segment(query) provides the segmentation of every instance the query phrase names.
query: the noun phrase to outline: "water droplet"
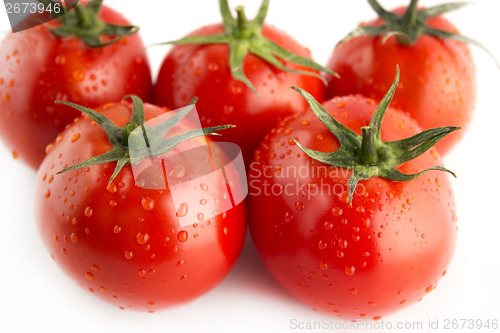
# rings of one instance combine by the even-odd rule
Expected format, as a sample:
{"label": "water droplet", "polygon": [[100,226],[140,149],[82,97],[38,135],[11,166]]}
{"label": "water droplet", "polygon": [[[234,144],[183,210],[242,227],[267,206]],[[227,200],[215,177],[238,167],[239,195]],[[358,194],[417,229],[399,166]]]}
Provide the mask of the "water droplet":
{"label": "water droplet", "polygon": [[295,208],[300,211],[304,209],[304,204],[302,202],[298,201],[295,204]]}
{"label": "water droplet", "polygon": [[90,280],[93,280],[94,278],[93,274],[89,272],[86,272],[86,278]]}
{"label": "water droplet", "polygon": [[288,212],[287,211],[284,215],[284,222],[288,223],[289,222],[292,220],[292,215]]}
{"label": "water droplet", "polygon": [[49,189],[46,189],[43,194],[43,195],[45,198],[49,198],[51,193]]}
{"label": "water droplet", "polygon": [[179,260],[177,263],[177,267],[182,267],[184,264],[185,263],[184,260]]}
{"label": "water droplet", "polygon": [[143,244],[147,243],[149,239],[149,235],[146,233],[138,233],[136,236],[137,242],[142,245]]}
{"label": "water droplet", "polygon": [[321,250],[326,248],[327,247],[327,243],[322,240],[321,239],[318,243],[318,249],[320,249]]}
{"label": "water droplet", "polygon": [[343,212],[343,210],[341,208],[337,207],[336,207],[332,209],[332,215],[335,216],[341,216]]}
{"label": "water droplet", "polygon": [[426,288],[425,293],[430,293],[433,289],[433,285],[430,285]]}
{"label": "water droplet", "polygon": [[121,227],[117,225],[116,224],[113,230],[115,234],[117,234],[121,232]]}
{"label": "water droplet", "polygon": [[114,200],[110,200],[109,203],[110,207],[114,208],[115,207],[117,206],[117,202]]}
{"label": "water droplet", "polygon": [[327,263],[323,261],[320,261],[319,266],[319,268],[324,270],[325,269],[327,268]]}
{"label": "water droplet", "polygon": [[231,88],[231,92],[233,95],[237,95],[241,93],[242,91],[242,87],[238,85],[233,85]]}
{"label": "water droplet", "polygon": [[84,210],[84,215],[87,217],[91,217],[93,213],[93,211],[90,207],[86,207],[85,212]]}
{"label": "water droplet", "polygon": [[214,62],[208,64],[208,70],[212,72],[216,71],[220,68],[219,67],[217,63],[212,63]]}
{"label": "water droplet", "polygon": [[130,251],[125,251],[125,252],[124,254],[126,259],[132,259],[133,255],[134,254]]}
{"label": "water droplet", "polygon": [[171,170],[168,175],[171,177],[174,177],[179,179],[185,176],[186,170],[184,166],[180,165],[175,165]]}
{"label": "water droplet", "polygon": [[73,74],[73,79],[78,82],[79,82],[83,81],[85,77],[85,73],[81,70],[76,70]]}
{"label": "water droplet", "polygon": [[309,126],[310,124],[310,120],[306,119],[304,119],[303,121],[302,119],[301,125],[304,126]]}
{"label": "water droplet", "polygon": [[200,213],[197,214],[197,218],[199,221],[203,221],[204,219],[204,214],[200,212]]}
{"label": "water droplet", "polygon": [[233,113],[234,109],[234,107],[232,106],[226,105],[223,107],[223,111],[224,115],[228,115],[232,113]]}
{"label": "water droplet", "polygon": [[208,189],[208,185],[204,183],[202,183],[201,182],[200,187],[203,191],[207,191]]}
{"label": "water droplet", "polygon": [[155,200],[149,197],[143,197],[141,201],[142,206],[144,209],[149,211],[153,209],[155,205]]}
{"label": "water droplet", "polygon": [[188,238],[188,234],[187,231],[183,230],[182,230],[178,233],[177,237],[180,242],[186,242]]}
{"label": "water droplet", "polygon": [[354,295],[357,294],[357,289],[353,288],[351,290],[350,288],[350,293]]}
{"label": "water droplet", "polygon": [[180,278],[181,281],[185,281],[187,279],[187,275],[182,275]]}
{"label": "water droplet", "polygon": [[227,227],[224,227],[223,229],[223,233],[226,237],[227,236],[229,232]]}
{"label": "water droplet", "polygon": [[181,218],[187,215],[188,211],[188,206],[186,202],[182,202],[184,203],[181,203],[176,213],[177,217]]}
{"label": "water droplet", "polygon": [[138,275],[142,277],[146,275],[146,270],[144,269],[139,269],[138,271]]}
{"label": "water droplet", "polygon": [[76,133],[78,134],[74,134],[71,139],[71,143],[72,143],[76,142],[80,137],[80,134]]}
{"label": "water droplet", "polygon": [[207,203],[207,199],[204,198],[200,200],[200,204],[202,205],[206,205]]}
{"label": "water droplet", "polygon": [[346,275],[351,276],[355,273],[355,267],[353,266],[346,266],[344,271]]}
{"label": "water droplet", "polygon": [[348,243],[347,240],[341,240],[341,238],[338,242],[339,247],[343,248],[343,249],[347,248]]}
{"label": "water droplet", "polygon": [[117,192],[117,186],[112,182],[113,183],[109,183],[106,188],[109,193],[113,193],[112,194]]}
{"label": "water droplet", "polygon": [[78,238],[77,234],[73,233],[70,235],[70,238],[73,243],[77,243],[78,239]]}
{"label": "water droplet", "polygon": [[58,65],[64,65],[66,63],[66,59],[65,56],[61,55],[57,55],[55,59],[55,63]]}

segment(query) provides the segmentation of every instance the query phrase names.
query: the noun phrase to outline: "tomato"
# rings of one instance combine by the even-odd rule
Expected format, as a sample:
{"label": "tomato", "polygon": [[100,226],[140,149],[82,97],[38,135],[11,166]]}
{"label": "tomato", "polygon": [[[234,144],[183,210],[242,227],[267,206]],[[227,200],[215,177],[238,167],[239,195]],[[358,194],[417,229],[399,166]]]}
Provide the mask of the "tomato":
{"label": "tomato", "polygon": [[[113,44],[97,48],[89,47],[82,38],[72,36],[60,38],[52,34],[46,26],[38,26],[31,29],[7,35],[0,45],[0,136],[14,156],[35,169],[39,166],[45,154],[45,147],[80,113],[66,106],[53,104],[55,99],[72,101],[90,107],[95,107],[110,101],[119,101],[125,94],[134,93],[147,100],[150,98],[152,86],[150,69],[141,38],[136,34],[125,36]],[[121,25],[130,24],[122,15],[103,5],[98,12],[99,17],[103,22]],[[76,8],[63,16],[72,15],[77,9],[89,16],[97,14],[87,10],[82,10],[79,3]],[[53,21],[50,28],[62,27]],[[81,32],[86,29],[80,27]]]}
{"label": "tomato", "polygon": [[[36,214],[38,231],[51,256],[63,271],[81,286],[100,298],[122,308],[151,312],[191,300],[212,289],[227,275],[240,253],[246,232],[246,210],[244,202],[227,211],[220,210],[218,215],[205,215],[195,214],[196,218],[181,223],[180,218],[199,206],[217,199],[226,187],[225,182],[215,181],[200,184],[201,189],[176,187],[177,194],[191,199],[178,206],[174,205],[172,184],[163,189],[141,188],[135,181],[133,166],[125,164],[114,177],[114,169],[119,163],[111,162],[78,168],[57,174],[62,169],[111,151],[112,146],[103,130],[89,117],[84,116],[69,125],[48,148],[48,153],[40,167],[36,179]],[[119,126],[127,125],[131,118],[132,103],[109,103],[95,110]],[[166,166],[166,173],[181,181],[198,177],[199,162],[185,159],[178,164]],[[167,110],[145,103],[145,119],[149,120],[164,114]],[[177,127],[184,131],[192,129],[190,122],[180,122]],[[213,161],[220,160],[223,156],[216,155]]]}
{"label": "tomato", "polygon": [[[361,177],[350,198],[350,187],[354,174],[352,170],[323,163],[304,153],[297,144],[334,159],[334,152],[343,152],[336,157],[348,165],[355,165],[357,160],[348,154],[358,154],[364,149],[350,151],[347,147],[361,144],[349,134],[343,137],[343,148],[339,148],[339,140],[310,112],[286,118],[268,134],[256,152],[249,173],[249,225],[252,238],[264,265],[276,281],[293,296],[306,305],[329,316],[350,319],[363,318],[376,320],[418,301],[434,288],[445,273],[454,251],[457,233],[456,215],[451,186],[447,176],[440,172],[429,172],[418,178],[403,182],[387,179],[380,176]],[[331,98],[323,104],[324,110],[343,125],[359,134],[368,125],[377,106],[374,100],[358,95]],[[384,143],[411,137],[420,131],[419,125],[409,115],[390,107],[381,128],[381,137]],[[443,170],[436,151],[432,150],[398,166],[396,170],[405,174],[419,173],[426,168],[437,164],[436,169]],[[385,168],[383,162],[373,165],[373,170]],[[379,150],[379,159],[385,158],[384,150]]]}
{"label": "tomato", "polygon": [[[238,144],[242,149],[246,163],[249,163],[254,150],[267,132],[281,119],[290,114],[303,111],[306,105],[304,100],[290,92],[288,88],[293,85],[306,89],[319,100],[323,101],[324,87],[322,81],[309,72],[297,73],[292,71],[319,68],[310,60],[310,51],[299,44],[286,33],[266,24],[256,27],[252,24],[256,20],[248,22],[249,27],[227,24],[217,24],[206,26],[194,31],[183,40],[172,43],[182,44],[173,47],[163,61],[154,91],[156,104],[174,108],[184,105],[195,96],[200,98],[197,106],[203,126],[210,126],[215,122],[237,125],[237,130],[226,134],[224,139]],[[278,63],[273,63],[262,55],[278,51],[275,46],[268,46],[273,50],[259,49],[257,54],[251,47],[240,59],[240,65],[233,64],[232,55],[239,46],[229,46],[222,42],[214,41],[208,44],[206,38],[210,41],[215,40],[216,36],[225,36],[228,44],[235,43],[248,44],[253,40],[258,40],[260,44],[272,42],[286,49],[268,57]],[[293,64],[298,55],[304,57],[302,64]],[[232,38],[228,31],[233,31],[236,37]],[[246,33],[252,37],[240,37],[239,33],[244,35]],[[243,16],[241,7],[237,15]],[[260,22],[265,19],[259,14]],[[288,60],[282,60],[286,55]],[[184,41],[190,42],[186,46]]]}
{"label": "tomato", "polygon": [[[423,129],[449,125],[459,126],[465,129],[469,124],[473,116],[476,96],[476,76],[474,64],[470,50],[465,42],[450,38],[454,37],[461,38],[456,27],[440,15],[423,20],[424,24],[415,24],[415,29],[438,29],[438,36],[426,30],[408,45],[402,44],[404,38],[400,35],[386,38],[385,31],[373,36],[361,36],[348,39],[338,44],[326,66],[339,73],[341,79],[330,79],[326,94],[327,98],[349,94],[360,94],[375,99],[381,99],[392,82],[391,72],[398,63],[402,74],[400,84],[392,105],[410,113]],[[437,144],[436,148],[442,154],[446,154],[460,140],[463,130],[449,136]],[[362,25],[360,29],[370,27],[379,27],[387,21],[379,18]],[[393,11],[399,19],[406,12],[404,8],[399,8]],[[424,15],[424,9],[417,12]],[[445,31],[439,35],[439,31]]]}

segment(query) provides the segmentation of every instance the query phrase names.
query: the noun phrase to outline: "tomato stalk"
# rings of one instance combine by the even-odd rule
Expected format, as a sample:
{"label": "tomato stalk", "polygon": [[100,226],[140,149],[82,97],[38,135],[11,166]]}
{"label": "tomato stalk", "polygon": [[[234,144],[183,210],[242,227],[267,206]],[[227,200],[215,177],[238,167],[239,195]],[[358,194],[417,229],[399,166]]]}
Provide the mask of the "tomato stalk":
{"label": "tomato stalk", "polygon": [[[107,152],[101,155],[93,157],[75,165],[65,168],[57,173],[58,174],[71,170],[77,169],[93,165],[111,162],[117,162],[114,172],[109,181],[110,184],[125,165],[131,165],[131,159],[129,147],[131,140],[147,143],[145,147],[139,148],[138,156],[143,157],[156,157],[165,154],[173,149],[180,143],[189,139],[202,136],[215,136],[220,135],[215,131],[236,127],[233,125],[226,125],[203,128],[200,130],[194,130],[172,137],[164,138],[167,132],[172,128],[191,111],[197,99],[193,99],[187,107],[183,108],[173,116],[166,121],[146,129],[145,125],[146,121],[145,118],[143,101],[137,96],[133,95],[127,95],[122,100],[131,99],[133,104],[132,115],[130,120],[124,127],[120,127],[115,124],[109,119],[97,112],[88,108],[70,102],[62,101],[56,101],[56,103],[64,104],[74,108],[90,117],[93,120],[103,129],[107,136],[109,141],[113,147]],[[142,131],[134,131],[141,126]],[[138,147],[144,146],[140,144],[134,145]]]}
{"label": "tomato stalk", "polygon": [[383,119],[393,97],[399,81],[399,68],[398,66],[396,76],[389,90],[379,104],[368,126],[363,127],[361,136],[339,122],[328,113],[312,96],[302,89],[295,87],[291,87],[300,93],[307,101],[314,114],[330,131],[338,139],[340,146],[336,152],[320,152],[305,147],[293,138],[298,147],[307,155],[320,162],[330,165],[349,169],[353,171],[349,179],[349,201],[352,205],[353,195],[358,182],[376,176],[396,181],[408,181],[416,178],[430,170],[436,170],[448,172],[455,176],[450,170],[439,166],[435,166],[414,174],[404,174],[395,168],[417,157],[434,146],[438,141],[460,128],[451,126],[435,128],[424,131],[409,138],[397,141],[385,142],[381,140],[381,128]]}
{"label": "tomato stalk", "polygon": [[377,0],[367,0],[372,8],[385,22],[382,26],[371,26],[363,25],[352,31],[341,40],[338,44],[344,41],[355,37],[367,35],[374,36],[382,36],[383,44],[390,37],[394,35],[399,44],[409,47],[411,47],[421,35],[429,35],[439,38],[452,39],[474,45],[482,49],[490,55],[495,61],[500,69],[500,64],[489,50],[477,41],[463,35],[429,27],[426,22],[429,18],[447,13],[447,12],[461,8],[468,4],[460,2],[444,4],[431,7],[418,9],[418,0],[411,0],[403,15],[399,15],[383,8]]}
{"label": "tomato stalk", "polygon": [[[60,38],[68,37],[72,36],[80,39],[87,45],[94,48],[103,47],[114,43],[126,36],[136,33],[140,27],[129,25],[116,25],[103,22],[98,16],[103,0],[90,0],[85,7],[79,1],[72,10],[62,7],[64,14],[56,18],[61,24],[56,27],[45,24],[46,27],[56,36]],[[53,0],[38,0],[46,6],[50,5],[55,6]],[[102,36],[113,37],[107,41],[102,41]]]}
{"label": "tomato stalk", "polygon": [[[242,82],[250,88],[254,93],[258,95],[258,93],[253,85],[246,76],[243,70],[243,62],[247,54],[250,53],[266,61],[281,70],[295,73],[303,75],[308,75],[316,77],[320,79],[326,84],[326,80],[317,72],[325,72],[338,77],[338,74],[323,66],[305,57],[295,54],[280,46],[263,36],[262,29],[269,5],[269,0],[263,0],[256,17],[252,20],[248,20],[245,14],[243,6],[237,6],[235,10],[238,16],[234,18],[229,8],[228,0],[219,0],[219,4],[225,33],[221,34],[202,36],[190,36],[178,40],[170,41],[160,44],[227,44],[230,50],[229,57],[229,64],[233,78]],[[282,60],[305,67],[311,70],[296,70],[286,66],[282,62]]]}

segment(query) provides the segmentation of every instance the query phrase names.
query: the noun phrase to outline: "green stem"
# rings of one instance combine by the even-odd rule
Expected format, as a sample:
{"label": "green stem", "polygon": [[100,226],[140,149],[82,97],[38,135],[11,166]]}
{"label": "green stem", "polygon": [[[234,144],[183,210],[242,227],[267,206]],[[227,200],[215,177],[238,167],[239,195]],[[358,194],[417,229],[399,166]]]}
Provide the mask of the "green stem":
{"label": "green stem", "polygon": [[375,165],[378,161],[378,154],[375,142],[375,134],[376,129],[370,126],[366,126],[361,128],[362,132],[362,141],[360,149],[358,155],[359,161],[364,165]]}
{"label": "green stem", "polygon": [[91,22],[85,10],[82,6],[81,3],[78,3],[74,8],[74,10],[77,15],[79,19],[79,23],[81,27],[87,28],[91,26]]}
{"label": "green stem", "polygon": [[417,22],[417,16],[418,12],[417,9],[418,1],[420,0],[412,0],[407,8],[403,18],[404,24],[408,27],[415,27]]}
{"label": "green stem", "polygon": [[237,14],[237,21],[236,19],[237,27],[237,33],[238,37],[242,38],[246,38],[248,34],[248,20],[244,11],[244,6],[240,5],[235,8],[235,10]]}

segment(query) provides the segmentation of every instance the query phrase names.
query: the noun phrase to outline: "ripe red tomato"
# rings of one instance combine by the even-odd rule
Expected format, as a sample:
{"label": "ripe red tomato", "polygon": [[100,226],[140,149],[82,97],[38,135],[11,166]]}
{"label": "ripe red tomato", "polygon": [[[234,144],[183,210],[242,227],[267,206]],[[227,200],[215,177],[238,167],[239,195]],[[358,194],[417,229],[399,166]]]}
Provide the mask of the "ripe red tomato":
{"label": "ripe red tomato", "polygon": [[[194,97],[199,97],[198,109],[203,126],[211,126],[216,122],[236,125],[237,129],[224,136],[224,140],[236,143],[241,147],[246,163],[250,161],[254,150],[267,132],[281,119],[293,113],[302,112],[306,106],[305,101],[288,90],[289,86],[298,86],[307,90],[318,100],[323,101],[324,85],[317,77],[282,70],[251,51],[243,57],[241,66],[243,73],[258,94],[253,91],[249,85],[234,77],[231,68],[230,49],[228,45],[220,43],[176,45],[170,50],[162,64],[154,91],[156,104],[174,108],[181,107]],[[284,32],[264,24],[259,32],[252,32],[252,39],[257,35],[262,36],[293,53],[310,59],[310,51],[298,43]],[[203,27],[191,33],[187,37],[220,35],[228,31],[220,23]],[[278,62],[293,70],[309,70],[304,66],[295,64],[281,58]]]}
{"label": "ripe red tomato", "polygon": [[[226,276],[238,257],[243,244],[246,230],[246,210],[243,203],[223,213],[213,217],[200,215],[188,225],[179,223],[178,219],[196,206],[217,198],[218,192],[226,188],[226,184],[217,182],[200,184],[201,190],[206,196],[199,198],[192,189],[188,189],[191,200],[174,209],[171,186],[164,189],[148,189],[137,186],[131,165],[125,165],[112,182],[107,184],[117,163],[100,164],[55,174],[62,169],[111,150],[111,145],[103,130],[85,115],[68,126],[49,147],[47,155],[40,167],[36,180],[36,206],[37,226],[42,239],[50,254],[60,268],[81,286],[101,298],[120,307],[143,311],[153,311],[188,301],[212,289]],[[122,102],[103,106],[95,110],[122,127],[130,121],[132,104]],[[194,161],[186,160],[180,165],[166,165],[166,173],[175,172],[180,181],[196,177],[199,167]],[[146,121],[165,113],[165,109],[146,104],[145,109]],[[180,123],[181,129],[190,129],[190,123]]]}
{"label": "ripe red tomato", "polygon": [[[423,33],[410,45],[402,45],[394,35],[384,41],[385,35],[382,33],[376,36],[361,36],[345,40],[336,47],[328,63],[327,67],[339,73],[340,79],[329,79],[326,98],[351,94],[359,94],[376,99],[381,99],[391,84],[393,68],[399,65],[401,69],[401,80],[392,105],[409,113],[419,124],[424,129],[450,125],[461,127],[462,131],[454,133],[437,144],[436,148],[441,155],[447,153],[463,135],[463,129],[467,127],[473,115],[476,96],[476,81],[475,68],[469,47],[466,43],[448,38],[442,38]],[[442,16],[434,16],[425,21],[428,27],[458,34],[458,29]],[[361,26],[380,26],[386,22],[382,17]],[[399,8],[393,11],[402,17],[405,8]]]}
{"label": "ripe red tomato", "polygon": [[[80,113],[64,105],[55,105],[54,100],[67,100],[90,107],[95,107],[110,101],[118,101],[126,94],[134,93],[149,101],[152,88],[150,69],[142,41],[137,34],[124,37],[114,44],[98,48],[92,48],[76,37],[57,38],[44,26],[37,27],[8,35],[0,45],[0,129],[1,137],[14,156],[35,169],[39,166],[45,154],[45,148],[48,143],[54,140],[58,133]],[[129,24],[123,16],[106,6],[102,6],[99,12],[99,17],[103,22],[120,25]]]}
{"label": "ripe red tomato", "polygon": [[[292,138],[305,147],[322,152],[330,152],[339,150],[339,140],[310,112],[288,117],[270,132],[257,150],[249,172],[249,224],[252,237],[264,265],[278,283],[301,302],[317,311],[345,319],[366,318],[375,320],[416,302],[433,289],[444,274],[454,251],[457,231],[454,201],[450,184],[445,173],[433,171],[411,181],[398,182],[376,176],[359,182],[354,193],[351,206],[349,202],[349,181],[353,171],[318,162],[301,151]],[[327,112],[348,128],[361,135],[361,128],[368,125],[376,107],[375,101],[359,95],[332,98],[323,104]],[[380,130],[384,142],[404,139],[421,131],[418,124],[409,116],[390,107]],[[419,172],[433,165],[441,164],[435,150],[431,150],[397,167],[398,171],[409,174]],[[346,164],[355,162],[347,157]]]}

